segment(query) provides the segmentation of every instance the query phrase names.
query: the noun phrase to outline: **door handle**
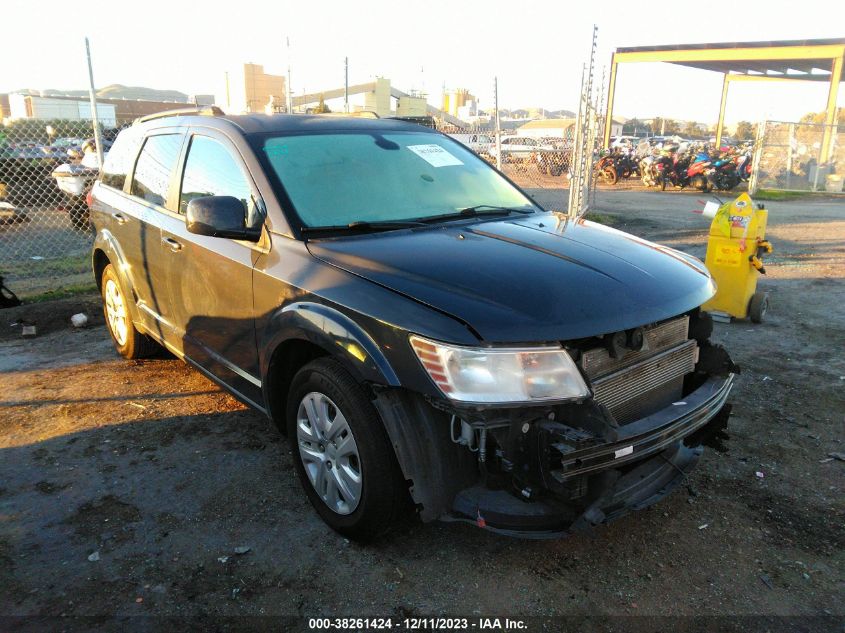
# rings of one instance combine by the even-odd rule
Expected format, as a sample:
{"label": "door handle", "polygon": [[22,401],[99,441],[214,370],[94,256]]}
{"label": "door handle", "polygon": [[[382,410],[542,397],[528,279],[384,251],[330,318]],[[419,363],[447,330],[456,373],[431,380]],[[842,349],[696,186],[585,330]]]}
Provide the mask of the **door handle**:
{"label": "door handle", "polygon": [[112,214],[113,218],[117,221],[117,223],[122,225],[123,224],[127,221],[127,218],[122,214],[118,212],[119,213],[114,213]]}
{"label": "door handle", "polygon": [[181,243],[169,237],[164,237],[166,238],[162,238],[162,242],[169,247],[171,251],[176,252],[180,251],[184,247]]}

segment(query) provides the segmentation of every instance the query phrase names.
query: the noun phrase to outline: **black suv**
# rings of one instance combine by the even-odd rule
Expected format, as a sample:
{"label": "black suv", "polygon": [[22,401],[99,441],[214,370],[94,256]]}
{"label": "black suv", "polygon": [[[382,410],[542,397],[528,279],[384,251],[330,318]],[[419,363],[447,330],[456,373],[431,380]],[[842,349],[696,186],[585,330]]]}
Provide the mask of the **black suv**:
{"label": "black suv", "polygon": [[696,258],[606,227],[547,211],[468,148],[435,131],[402,121],[318,116],[228,116],[214,110],[148,116],[120,134],[92,191],[93,265],[111,335],[120,355],[135,359],[163,346],[278,424],[291,440],[297,472],[315,509],[331,527],[354,538],[372,539],[414,506],[421,518],[465,521],[502,533],[548,538],[607,521],[653,503],[673,489],[698,460],[705,442],[726,427],[734,366],[723,349],[710,343],[711,320],[697,308],[715,292],[710,275]]}

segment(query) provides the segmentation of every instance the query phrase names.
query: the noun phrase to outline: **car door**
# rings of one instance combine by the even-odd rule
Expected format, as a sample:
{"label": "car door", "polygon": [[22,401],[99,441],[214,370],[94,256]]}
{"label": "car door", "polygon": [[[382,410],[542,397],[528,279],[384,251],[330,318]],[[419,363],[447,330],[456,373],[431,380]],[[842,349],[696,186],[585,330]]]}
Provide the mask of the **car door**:
{"label": "car door", "polygon": [[503,161],[513,158],[512,153],[512,142],[514,139],[510,137],[501,140],[500,142],[502,158]]}
{"label": "car door", "polygon": [[527,159],[532,156],[537,144],[535,139],[531,138],[523,138],[519,140],[517,156],[521,159]]}
{"label": "car door", "polygon": [[164,263],[161,258],[161,221],[176,207],[172,201],[172,193],[175,170],[185,137],[184,132],[172,129],[150,132],[144,141],[133,168],[129,189],[129,195],[121,206],[120,216],[117,221],[126,223],[124,234],[130,235],[127,259],[139,314],[146,329],[167,343],[173,338],[173,311],[166,293]]}
{"label": "car door", "polygon": [[162,224],[161,257],[166,262],[168,297],[174,311],[174,324],[179,341],[175,344],[188,359],[253,402],[261,403],[261,395],[255,332],[252,289],[252,271],[256,260],[266,249],[266,242],[254,243],[194,234],[187,231],[185,216],[190,199],[208,196],[233,196],[243,202],[245,221],[251,226],[261,221],[260,198],[237,149],[223,134],[213,130],[201,130],[190,135],[182,163],[177,213],[169,214]]}
{"label": "car door", "polygon": [[113,148],[105,158],[101,175],[93,191],[92,199],[91,218],[99,231],[106,235],[110,236],[113,246],[118,252],[119,261],[128,264],[122,269],[136,295],[149,295],[144,286],[146,280],[140,268],[140,264],[143,260],[141,252],[142,218],[129,213],[129,188],[132,170],[137,158],[144,136],[129,128],[120,134]]}

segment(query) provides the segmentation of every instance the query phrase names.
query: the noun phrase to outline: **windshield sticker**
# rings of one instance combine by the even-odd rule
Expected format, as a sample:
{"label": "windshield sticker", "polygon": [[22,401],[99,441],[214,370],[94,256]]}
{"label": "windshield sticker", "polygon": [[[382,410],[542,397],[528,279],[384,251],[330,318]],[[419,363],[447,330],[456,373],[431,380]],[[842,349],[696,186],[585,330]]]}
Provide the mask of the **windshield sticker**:
{"label": "windshield sticker", "polygon": [[408,149],[412,151],[431,165],[435,167],[443,167],[447,166],[464,165],[461,161],[440,146],[435,144],[425,144],[421,145],[408,145]]}

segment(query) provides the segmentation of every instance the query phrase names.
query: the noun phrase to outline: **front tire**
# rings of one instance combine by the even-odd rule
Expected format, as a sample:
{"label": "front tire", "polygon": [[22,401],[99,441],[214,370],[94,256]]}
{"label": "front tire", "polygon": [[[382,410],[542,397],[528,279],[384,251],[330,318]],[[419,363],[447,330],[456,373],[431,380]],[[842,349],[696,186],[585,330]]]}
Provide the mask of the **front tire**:
{"label": "front tire", "polygon": [[152,356],[162,348],[148,336],[139,332],[135,327],[132,321],[126,294],[112,265],[108,264],[103,271],[101,278],[101,293],[106,324],[117,352],[123,357],[130,360]]}
{"label": "front tire", "polygon": [[301,483],[312,505],[323,520],[335,531],[358,541],[370,541],[388,531],[398,520],[408,505],[409,494],[384,426],[361,385],[335,359],[319,358],[302,368],[293,379],[288,396],[286,416],[288,436],[296,445],[293,449],[293,460]]}
{"label": "front tire", "polygon": [[614,166],[609,165],[602,168],[600,174],[601,178],[609,185],[615,185],[618,180],[618,175],[616,170]]}

